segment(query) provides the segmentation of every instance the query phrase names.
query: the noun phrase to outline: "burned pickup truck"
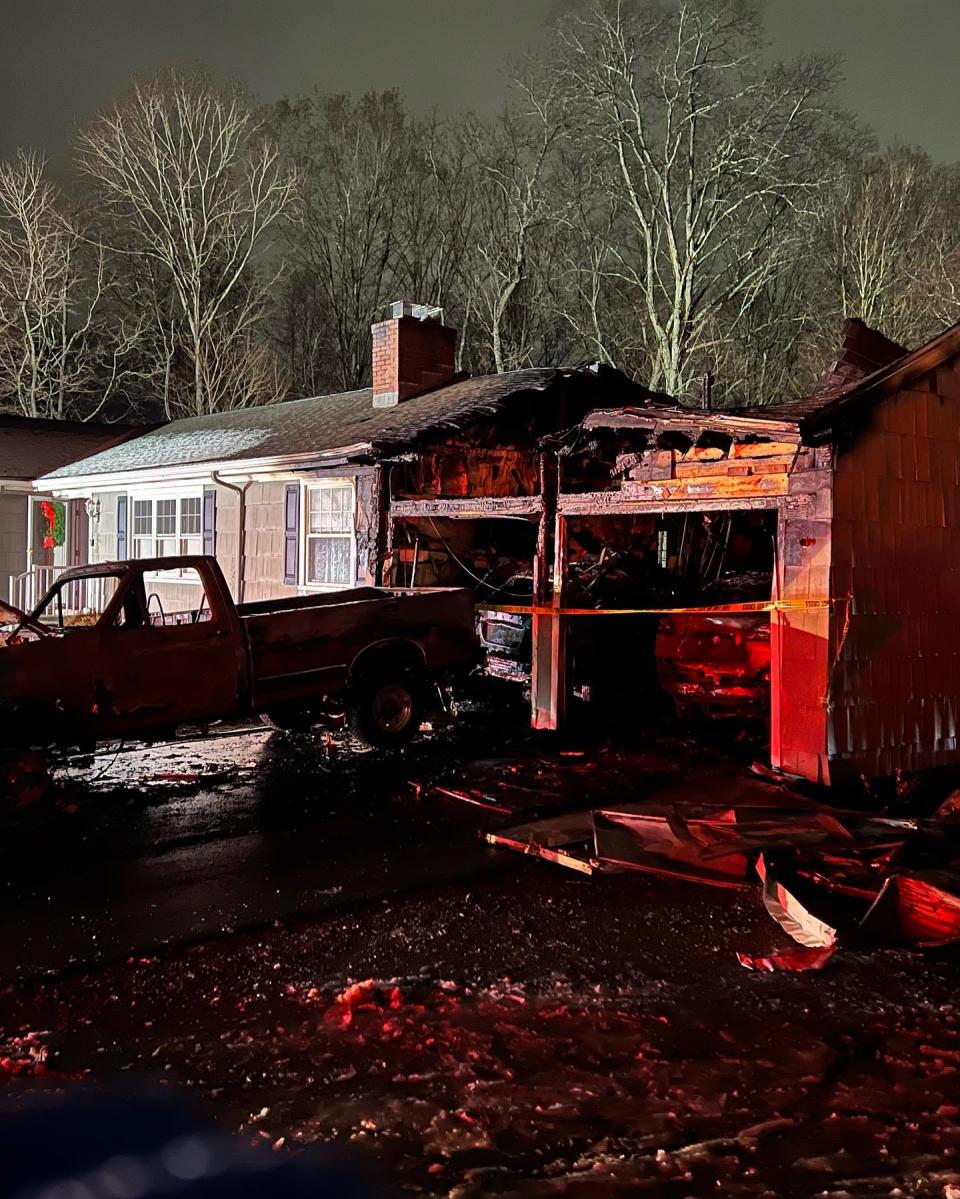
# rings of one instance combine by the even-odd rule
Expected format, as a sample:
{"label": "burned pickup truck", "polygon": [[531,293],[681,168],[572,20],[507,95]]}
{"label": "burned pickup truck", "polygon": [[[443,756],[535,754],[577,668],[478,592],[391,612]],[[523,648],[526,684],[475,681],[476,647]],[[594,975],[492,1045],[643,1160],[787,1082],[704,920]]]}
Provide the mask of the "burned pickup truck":
{"label": "burned pickup truck", "polygon": [[258,714],[280,728],[299,730],[324,721],[345,721],[366,742],[381,747],[401,746],[419,730],[428,699],[441,672],[472,666],[478,657],[471,591],[453,588],[409,593],[372,587],[235,605],[215,558],[191,556],[106,563],[64,571],[30,616],[7,609],[0,615],[0,751],[43,746],[88,746],[104,740],[168,738],[179,727]]}

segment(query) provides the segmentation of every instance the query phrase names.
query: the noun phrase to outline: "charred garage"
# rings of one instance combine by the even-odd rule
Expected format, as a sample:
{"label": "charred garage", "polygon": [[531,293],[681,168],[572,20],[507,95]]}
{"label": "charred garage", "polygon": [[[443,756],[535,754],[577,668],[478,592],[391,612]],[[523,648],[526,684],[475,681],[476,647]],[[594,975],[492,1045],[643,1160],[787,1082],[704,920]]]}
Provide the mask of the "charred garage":
{"label": "charred garage", "polygon": [[[606,671],[621,672],[639,719],[655,659],[661,685],[682,712],[739,710],[769,723],[771,764],[782,771],[827,784],[952,764],[958,759],[956,722],[960,684],[951,638],[960,610],[956,555],[960,537],[960,326],[910,353],[854,321],[849,321],[838,357],[803,401],[737,410],[690,409],[648,392],[641,404],[592,411],[562,436],[541,440],[542,511],[531,602],[492,602],[506,628],[530,629],[529,669],[534,725],[553,729],[570,718],[570,698],[590,687],[578,662],[585,639],[600,643]],[[646,653],[646,668],[638,666],[625,631],[631,623]],[[488,651],[511,643],[510,632],[487,633]],[[583,624],[609,630],[589,640],[580,632]]]}

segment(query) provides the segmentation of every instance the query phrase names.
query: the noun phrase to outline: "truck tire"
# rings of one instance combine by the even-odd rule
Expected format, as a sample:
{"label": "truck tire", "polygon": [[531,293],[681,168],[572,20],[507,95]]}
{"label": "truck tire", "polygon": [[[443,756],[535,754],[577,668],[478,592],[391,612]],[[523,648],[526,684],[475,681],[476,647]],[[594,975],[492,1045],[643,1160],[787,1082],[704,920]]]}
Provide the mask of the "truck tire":
{"label": "truck tire", "polygon": [[370,746],[383,749],[397,748],[407,744],[418,732],[423,719],[424,707],[424,683],[415,671],[396,666],[390,667],[385,664],[384,670],[366,673],[352,685],[348,707],[348,721],[351,731]]}
{"label": "truck tire", "polygon": [[288,707],[284,708],[273,709],[260,715],[261,722],[271,728],[292,733],[308,733],[318,722],[318,718],[311,709],[303,707]]}

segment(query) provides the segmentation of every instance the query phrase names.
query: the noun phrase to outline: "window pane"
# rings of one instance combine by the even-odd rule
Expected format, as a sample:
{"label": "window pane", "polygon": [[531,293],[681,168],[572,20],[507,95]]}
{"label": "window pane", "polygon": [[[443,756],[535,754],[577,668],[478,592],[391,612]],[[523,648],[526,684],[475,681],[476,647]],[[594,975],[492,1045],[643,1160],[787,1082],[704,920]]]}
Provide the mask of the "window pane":
{"label": "window pane", "polygon": [[148,623],[153,627],[165,629],[211,621],[211,613],[206,598],[201,578],[195,568],[177,569],[159,570],[152,575],[147,590],[147,611]]}
{"label": "window pane", "polygon": [[201,535],[201,501],[200,497],[185,498],[180,500],[181,536]]}
{"label": "window pane", "polygon": [[168,537],[157,537],[156,544],[156,556],[160,557],[175,556],[178,551],[178,542],[176,538],[172,536]]}
{"label": "window pane", "polygon": [[135,537],[133,540],[133,556],[136,558],[146,558],[154,556],[154,545],[152,537]]}
{"label": "window pane", "polygon": [[351,551],[351,537],[309,537],[308,542],[308,581],[315,583],[332,584],[346,584],[350,583]]}
{"label": "window pane", "polygon": [[333,534],[338,533],[348,533],[352,531],[353,502],[353,489],[348,485],[332,487],[310,488],[310,513],[309,532]]}
{"label": "window pane", "polygon": [[158,535],[170,535],[176,533],[176,499],[163,499],[156,502],[156,531]]}
{"label": "window pane", "polygon": [[39,619],[44,623],[59,623],[62,615],[64,626],[81,627],[94,625],[113,597],[120,583],[119,576],[97,575],[61,583],[58,590],[53,593],[49,602],[39,614]]}
{"label": "window pane", "polygon": [[148,535],[152,533],[152,500],[135,500],[133,504],[133,532],[135,536],[142,535]]}

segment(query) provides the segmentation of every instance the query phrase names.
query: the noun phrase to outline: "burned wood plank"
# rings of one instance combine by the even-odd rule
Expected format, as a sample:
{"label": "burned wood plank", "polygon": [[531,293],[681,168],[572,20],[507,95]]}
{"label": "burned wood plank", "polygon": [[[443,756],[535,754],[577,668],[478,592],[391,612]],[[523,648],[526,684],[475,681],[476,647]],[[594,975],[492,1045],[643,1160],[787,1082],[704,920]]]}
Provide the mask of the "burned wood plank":
{"label": "burned wood plank", "polygon": [[550,848],[536,843],[515,839],[506,834],[486,833],[483,838],[489,843],[504,848],[508,848],[527,855],[539,857],[585,874],[594,874],[595,866],[589,858],[579,856],[568,850]]}
{"label": "burned wood plank", "polygon": [[605,409],[588,413],[583,422],[583,428],[597,428],[649,430],[657,433],[674,431],[697,435],[704,430],[717,431],[739,437],[780,433],[799,437],[798,422],[772,419],[763,416],[751,417],[720,412],[707,413],[702,410],[685,411],[676,408],[667,414],[661,409]]}
{"label": "burned wood plank", "polygon": [[444,498],[431,498],[395,500],[390,504],[390,516],[393,520],[429,516],[455,518],[473,518],[487,516],[505,515],[539,517],[542,510],[542,498],[537,495],[527,496]]}
{"label": "burned wood plank", "polygon": [[[779,495],[741,496],[734,501],[725,497],[671,496],[658,499],[639,498],[620,490],[611,492],[561,493],[558,502],[558,512],[566,517],[612,514],[635,515],[652,512],[672,512],[729,510],[732,506],[739,510],[776,509],[786,502],[785,497]],[[799,507],[801,497],[795,497]],[[810,497],[803,497],[807,502]]]}
{"label": "burned wood plank", "polygon": [[737,477],[728,475],[709,478],[681,479],[647,483],[625,481],[621,486],[624,499],[652,502],[713,499],[738,500],[744,498],[786,495],[788,491],[787,474]]}

